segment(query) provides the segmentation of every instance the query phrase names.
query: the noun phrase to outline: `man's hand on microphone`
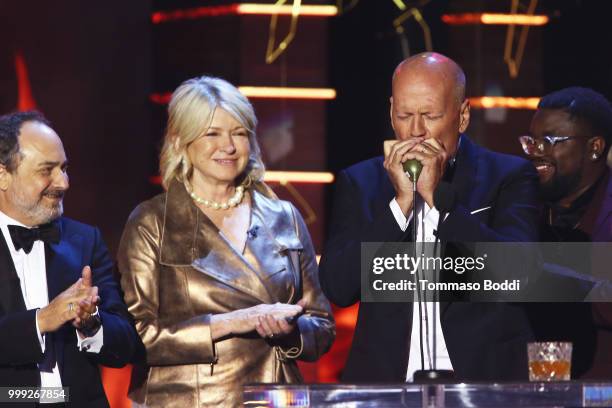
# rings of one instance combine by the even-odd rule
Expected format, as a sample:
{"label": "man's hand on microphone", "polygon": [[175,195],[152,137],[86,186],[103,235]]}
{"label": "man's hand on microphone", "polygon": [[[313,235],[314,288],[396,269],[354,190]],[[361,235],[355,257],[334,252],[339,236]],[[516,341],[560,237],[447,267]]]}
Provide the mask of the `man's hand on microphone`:
{"label": "man's hand on microphone", "polygon": [[384,141],[384,167],[388,174],[392,184],[396,192],[396,200],[404,214],[408,214],[413,204],[414,199],[413,194],[413,185],[403,168],[402,164],[411,157],[408,156],[414,148],[424,141],[424,138],[418,137],[414,137],[403,141],[391,140]]}
{"label": "man's hand on microphone", "polygon": [[434,208],[434,201],[433,196],[436,188],[443,176],[449,156],[444,146],[439,140],[432,138],[424,139],[403,156],[405,160],[412,159],[418,160],[423,164],[423,169],[417,183],[417,190],[422,197],[426,201],[430,208]]}

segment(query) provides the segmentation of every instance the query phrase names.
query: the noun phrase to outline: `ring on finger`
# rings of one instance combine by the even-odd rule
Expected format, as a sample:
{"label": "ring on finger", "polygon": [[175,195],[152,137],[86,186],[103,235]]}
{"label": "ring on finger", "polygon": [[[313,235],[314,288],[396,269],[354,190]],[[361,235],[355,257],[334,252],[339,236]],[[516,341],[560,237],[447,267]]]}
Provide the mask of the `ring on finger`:
{"label": "ring on finger", "polygon": [[68,304],[68,311],[71,312],[72,312],[74,308],[74,304],[71,302],[69,303]]}
{"label": "ring on finger", "polygon": [[428,143],[423,143],[422,146],[426,148],[426,149],[431,151],[435,153],[439,151],[438,147]]}
{"label": "ring on finger", "polygon": [[422,143],[421,145],[424,153],[426,151],[431,151],[435,152],[437,150],[434,147],[427,143]]}

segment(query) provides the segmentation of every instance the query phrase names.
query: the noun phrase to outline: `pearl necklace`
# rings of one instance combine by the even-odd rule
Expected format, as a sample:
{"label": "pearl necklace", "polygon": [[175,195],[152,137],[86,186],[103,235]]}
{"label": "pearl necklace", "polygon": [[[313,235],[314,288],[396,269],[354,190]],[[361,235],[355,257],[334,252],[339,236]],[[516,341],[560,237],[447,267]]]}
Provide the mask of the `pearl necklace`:
{"label": "pearl necklace", "polygon": [[188,193],[194,201],[207,207],[216,210],[220,209],[225,210],[236,206],[242,202],[244,195],[244,186],[241,185],[237,187],[234,194],[227,202],[219,203],[215,201],[211,200],[204,199],[198,196],[191,190],[187,188]]}

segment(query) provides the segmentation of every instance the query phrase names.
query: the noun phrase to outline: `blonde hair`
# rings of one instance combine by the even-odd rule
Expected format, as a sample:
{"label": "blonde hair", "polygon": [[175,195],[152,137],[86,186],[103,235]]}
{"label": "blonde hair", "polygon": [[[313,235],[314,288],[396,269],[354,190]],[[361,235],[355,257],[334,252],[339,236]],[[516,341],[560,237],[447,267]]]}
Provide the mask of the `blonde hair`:
{"label": "blonde hair", "polygon": [[248,100],[238,89],[228,82],[222,79],[208,76],[202,76],[185,81],[174,91],[168,106],[168,122],[160,157],[160,172],[162,185],[166,191],[173,180],[177,180],[185,184],[190,178],[193,172],[193,166],[186,152],[188,147],[192,142],[205,133],[211,124],[214,112],[218,108],[223,109],[235,118],[248,132],[250,151],[249,159],[244,173],[240,176],[238,181],[247,180],[249,184],[262,181],[265,169],[261,156],[261,151],[256,139],[255,129],[257,124],[257,120],[252,105]]}

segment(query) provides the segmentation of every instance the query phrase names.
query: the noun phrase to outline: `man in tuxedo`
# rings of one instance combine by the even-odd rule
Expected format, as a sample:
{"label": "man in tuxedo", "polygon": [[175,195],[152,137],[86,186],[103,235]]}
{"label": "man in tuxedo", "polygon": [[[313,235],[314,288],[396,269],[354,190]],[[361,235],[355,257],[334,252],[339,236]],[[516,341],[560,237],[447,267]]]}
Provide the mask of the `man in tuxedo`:
{"label": "man in tuxedo", "polygon": [[[137,342],[137,336],[112,274],[112,262],[98,229],[63,217],[63,197],[68,188],[67,161],[61,140],[43,116],[36,112],[23,112],[0,116],[0,385],[6,387],[68,387],[68,406],[85,407],[108,407],[97,364],[120,367],[130,361]],[[29,406],[64,406],[63,402],[48,402],[43,398]]]}
{"label": "man in tuxedo", "polygon": [[[612,183],[611,172],[606,161],[612,140],[612,105],[604,96],[588,88],[568,87],[544,96],[540,101],[530,125],[529,134],[518,138],[525,153],[536,167],[540,178],[541,191],[545,206],[540,226],[542,242],[612,242]],[[612,303],[605,302],[590,303],[545,303],[531,306],[531,316],[537,339],[541,341],[569,341],[573,343],[572,378],[612,380]],[[585,276],[573,275],[574,280],[566,276],[544,276],[542,286],[549,290],[563,278],[564,282],[579,283],[575,289],[590,288],[588,279],[594,278],[612,280],[609,265],[594,265],[606,273],[602,276],[590,276],[591,270]],[[568,253],[571,260],[588,257],[588,254]]]}
{"label": "man in tuxedo", "polygon": [[[423,53],[411,57],[400,63],[393,74],[390,118],[397,140],[385,143],[384,155],[353,165],[338,175],[329,236],[320,265],[320,280],[324,292],[335,304],[345,307],[360,301],[360,247],[362,242],[388,242],[407,241],[415,225],[410,214],[414,205],[417,210],[417,242],[435,242],[437,238],[444,244],[458,242],[538,241],[537,220],[539,209],[537,198],[537,175],[532,165],[524,159],[492,152],[476,145],[464,134],[470,119],[469,103],[465,96],[465,74],[453,60],[436,53]],[[525,311],[520,305],[505,303],[430,302],[423,306],[425,313],[418,313],[412,302],[396,303],[362,302],[350,354],[341,379],[347,382],[398,382],[411,381],[416,370],[433,368],[453,370],[456,379],[465,381],[528,379],[526,343],[533,338]],[[412,183],[401,165],[409,159],[416,159],[424,165],[416,187],[418,194],[414,197]],[[438,211],[434,193],[443,180],[450,184],[451,200],[444,212]],[[426,347],[421,351],[419,337]]]}

